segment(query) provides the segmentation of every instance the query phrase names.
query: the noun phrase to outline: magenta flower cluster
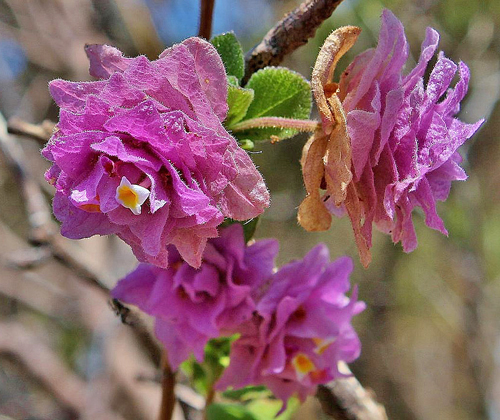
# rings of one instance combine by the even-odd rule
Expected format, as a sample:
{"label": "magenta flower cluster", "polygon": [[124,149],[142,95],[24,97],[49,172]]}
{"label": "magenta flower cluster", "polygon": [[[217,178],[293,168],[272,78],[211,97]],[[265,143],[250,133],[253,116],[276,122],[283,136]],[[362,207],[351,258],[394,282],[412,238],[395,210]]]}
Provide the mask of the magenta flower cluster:
{"label": "magenta flower cluster", "polygon": [[303,260],[291,262],[276,272],[271,279],[269,288],[259,301],[253,317],[241,327],[241,337],[233,343],[231,350],[231,363],[224,373],[218,385],[219,390],[228,386],[265,385],[279,398],[286,402],[290,396],[295,394],[302,400],[314,391],[318,384],[323,384],[343,376],[338,368],[340,362],[352,362],[360,355],[360,342],[351,324],[352,317],[364,309],[364,303],[356,300],[357,292],[355,288],[350,299],[345,294],[350,288],[349,275],[352,270],[352,259],[344,257],[330,263],[328,248],[321,244],[311,250]]}
{"label": "magenta flower cluster", "polygon": [[[394,243],[401,241],[404,251],[409,252],[416,248],[417,240],[412,220],[412,210],[419,206],[425,214],[425,222],[430,227],[447,234],[442,220],[436,212],[436,200],[446,200],[453,180],[466,180],[466,174],[459,165],[462,159],[457,149],[478,130],[483,120],[471,125],[454,118],[467,91],[470,74],[466,65],[461,62],[457,65],[441,52],[425,83],[424,79],[427,68],[437,49],[440,34],[428,27],[418,63],[408,74],[403,75],[403,68],[408,58],[408,45],[402,24],[388,9],[383,14],[378,46],[357,56],[341,76],[338,93],[346,114],[348,134],[351,140],[353,180],[362,206],[362,233],[371,248],[372,222],[383,232],[391,234]],[[459,80],[454,87],[449,88],[458,70]]]}
{"label": "magenta flower cluster", "polygon": [[[285,402],[294,394],[303,400],[319,385],[343,376],[338,365],[355,360],[360,355],[360,343],[351,319],[365,308],[357,299],[356,289],[347,297],[352,261],[346,257],[330,262],[327,246],[317,245],[301,260],[294,261],[276,270],[274,261],[278,251],[277,240],[260,240],[247,245],[241,224],[221,225],[225,218],[246,220],[259,216],[269,204],[269,194],[261,176],[250,158],[222,125],[227,113],[227,78],[221,58],[213,46],[200,38],[191,38],[164,51],[155,62],[144,57],[126,58],[114,47],[99,45],[87,46],[91,74],[101,80],[90,82],[52,81],[50,91],[61,110],[56,130],[42,153],[53,164],[45,176],[56,189],[53,205],[63,235],[75,239],[96,235],[116,234],[130,245],[141,264],[112,290],[113,297],[134,305],[154,317],[156,335],[166,348],[170,365],[175,369],[192,355],[201,363],[207,342],[216,337],[239,335],[231,345],[230,364],[216,385],[218,389],[264,384]],[[330,143],[325,156],[309,144],[307,148],[322,164],[310,158],[316,192],[324,185],[337,181],[335,176],[325,177],[327,162],[341,162],[333,154],[344,155],[349,176],[331,190],[345,192],[343,200],[321,201],[322,217],[338,214],[347,208],[358,240],[369,257],[373,223],[409,252],[418,245],[411,215],[416,206],[423,210],[427,225],[446,234],[443,222],[436,212],[436,201],[447,199],[452,181],[466,179],[457,150],[483,123],[467,124],[455,118],[468,87],[469,71],[465,63],[456,64],[440,53],[426,83],[423,76],[438,46],[438,32],[428,29],[417,66],[404,76],[402,71],[408,57],[408,46],[402,25],[390,11],[384,11],[378,46],[359,55],[343,73],[339,82],[320,85],[336,109],[334,136],[326,138],[318,129],[316,141],[333,143],[344,126],[343,137],[349,147],[341,153]],[[449,88],[458,71],[459,81]]]}
{"label": "magenta flower cluster", "polygon": [[[50,85],[51,94],[61,109],[57,128],[42,154],[54,164],[46,173],[46,179],[55,186],[54,213],[62,223],[61,230],[65,236],[76,239],[98,234],[116,234],[128,243],[141,263],[135,270],[119,282],[112,292],[114,298],[136,305],[155,319],[155,332],[167,350],[169,362],[174,370],[192,354],[201,363],[208,340],[223,336],[242,335],[234,344],[231,355],[234,359],[219,386],[243,386],[250,383],[266,384],[285,402],[294,392],[303,398],[317,386],[339,376],[338,361],[353,361],[359,354],[360,344],[350,324],[351,317],[362,309],[362,304],[346,297],[351,261],[345,258],[329,265],[327,247],[318,246],[302,261],[295,262],[276,272],[274,261],[279,248],[276,240],[261,240],[247,246],[241,224],[220,228],[224,218],[244,220],[258,216],[269,204],[269,194],[261,176],[246,153],[221,125],[227,113],[227,79],[221,59],[210,44],[198,38],[192,38],[163,52],[159,59],[151,62],[144,57],[126,58],[114,47],[96,45],[87,47],[91,74],[102,80],[91,82],[52,81]],[[253,354],[247,361],[241,358],[248,352]]]}
{"label": "magenta flower cluster", "polygon": [[238,325],[251,318],[255,307],[254,294],[272,274],[274,266],[274,259],[278,250],[277,240],[260,240],[250,246],[246,246],[241,225],[235,224],[221,230],[220,237],[209,240],[203,255],[203,263],[198,270],[185,263],[173,247],[169,246],[169,267],[165,269],[144,263],[117,284],[112,293],[114,298],[136,305],[145,312],[155,317],[155,332],[168,350],[169,362],[174,369],[192,353],[200,363],[204,357],[204,349],[209,339],[232,334]]}
{"label": "magenta flower cluster", "polygon": [[213,46],[200,38],[191,38],[164,51],[158,60],[150,61],[143,56],[127,59],[115,48],[103,45],[87,46],[90,63],[90,74],[102,80],[90,82],[70,82],[56,79],[50,83],[50,92],[61,109],[56,131],[42,153],[54,164],[45,176],[57,189],[53,204],[55,217],[62,222],[61,233],[67,237],[77,239],[96,235],[116,234],[131,246],[138,259],[162,267],[168,266],[167,245],[172,244],[189,264],[198,268],[207,239],[218,236],[217,228],[225,217],[243,221],[257,216],[269,205],[269,194],[262,178],[249,157],[222,125],[227,113],[227,81],[222,61]]}
{"label": "magenta flower cluster", "polygon": [[351,324],[351,318],[364,308],[364,304],[356,301],[356,290],[350,300],[345,294],[350,288],[348,277],[352,269],[351,259],[344,257],[330,264],[328,251],[325,245],[316,246],[303,260],[292,262],[273,273],[274,261],[278,248],[276,240],[260,240],[249,246],[245,245],[242,226],[236,223],[222,230],[219,238],[209,240],[204,254],[201,268],[196,270],[185,263],[173,251],[169,253],[169,268],[165,269],[142,263],[136,270],[120,281],[112,293],[114,297],[137,306],[154,317],[157,336],[166,347],[170,363],[175,368],[192,353],[198,361],[203,361],[205,345],[209,339],[226,335],[240,334],[240,338],[233,343],[230,355],[231,363],[218,384],[219,389],[261,384],[268,386],[276,396],[286,402],[290,396],[296,394],[303,399],[318,386],[341,376],[337,366],[339,362],[351,362],[360,355],[360,342]]}

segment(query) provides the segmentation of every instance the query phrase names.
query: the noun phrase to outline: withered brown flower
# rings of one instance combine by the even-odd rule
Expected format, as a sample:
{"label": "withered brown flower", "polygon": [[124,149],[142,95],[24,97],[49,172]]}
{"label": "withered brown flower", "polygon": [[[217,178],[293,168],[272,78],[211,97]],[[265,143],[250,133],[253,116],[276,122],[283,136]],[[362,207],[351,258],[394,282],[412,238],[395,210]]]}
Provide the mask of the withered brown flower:
{"label": "withered brown flower", "polygon": [[[371,257],[369,249],[365,239],[361,232],[362,210],[359,201],[359,196],[352,181],[351,160],[351,145],[347,130],[346,117],[339,96],[338,84],[331,81],[338,61],[355,43],[361,29],[353,26],[346,26],[336,30],[327,38],[316,60],[311,79],[312,90],[322,121],[322,127],[318,128],[305,145],[303,149],[301,162],[305,187],[308,194],[299,207],[298,216],[299,224],[308,231],[323,231],[329,229],[331,222],[331,214],[325,206],[324,200],[331,198],[337,207],[343,204],[353,223],[353,229],[361,261],[365,267],[370,263]],[[322,196],[320,190],[327,190]]]}

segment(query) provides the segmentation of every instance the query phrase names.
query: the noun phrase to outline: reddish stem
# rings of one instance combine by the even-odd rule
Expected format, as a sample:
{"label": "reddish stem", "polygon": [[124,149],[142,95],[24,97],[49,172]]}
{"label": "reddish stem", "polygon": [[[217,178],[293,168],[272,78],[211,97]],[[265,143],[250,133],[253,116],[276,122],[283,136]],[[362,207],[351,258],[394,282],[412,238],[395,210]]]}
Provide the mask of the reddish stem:
{"label": "reddish stem", "polygon": [[171,368],[169,364],[166,352],[164,352],[162,358],[162,398],[160,408],[160,412],[157,420],[171,420],[172,418],[176,400],[174,391],[176,380],[175,373]]}
{"label": "reddish stem", "polygon": [[199,29],[198,36],[204,38],[208,40],[211,36],[212,26],[213,12],[215,0],[201,0],[200,23]]}

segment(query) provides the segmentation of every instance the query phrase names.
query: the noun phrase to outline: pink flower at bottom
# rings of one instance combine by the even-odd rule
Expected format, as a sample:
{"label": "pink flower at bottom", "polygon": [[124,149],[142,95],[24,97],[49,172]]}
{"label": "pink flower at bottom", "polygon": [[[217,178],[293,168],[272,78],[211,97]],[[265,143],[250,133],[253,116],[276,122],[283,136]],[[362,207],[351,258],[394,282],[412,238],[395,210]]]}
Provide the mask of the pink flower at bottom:
{"label": "pink flower at bottom", "polygon": [[119,282],[112,292],[113,297],[127,303],[136,305],[145,312],[155,317],[155,331],[158,338],[166,348],[171,366],[175,369],[192,354],[201,362],[204,357],[204,349],[209,339],[234,334],[240,325],[250,319],[256,307],[255,298],[257,291],[272,275],[278,244],[276,240],[260,240],[249,246],[245,245],[242,226],[237,223],[221,230],[220,237],[209,240],[205,249],[202,264],[198,270],[185,263],[173,247],[169,248],[169,263],[166,269],[143,263],[134,271]]}
{"label": "pink flower at bottom", "polygon": [[296,393],[302,400],[315,391],[316,386],[343,376],[338,369],[339,361],[352,362],[360,355],[360,342],[351,324],[352,317],[364,309],[364,303],[357,301],[355,289],[350,300],[345,294],[349,289],[349,275],[352,269],[352,261],[346,256],[330,263],[328,249],[323,245],[318,245],[302,260],[293,262],[280,268],[271,279],[269,288],[259,301],[253,317],[239,328],[240,338],[232,344],[230,356],[231,361],[216,387],[221,390],[231,386],[237,388],[249,385],[265,385],[279,398],[285,402]]}

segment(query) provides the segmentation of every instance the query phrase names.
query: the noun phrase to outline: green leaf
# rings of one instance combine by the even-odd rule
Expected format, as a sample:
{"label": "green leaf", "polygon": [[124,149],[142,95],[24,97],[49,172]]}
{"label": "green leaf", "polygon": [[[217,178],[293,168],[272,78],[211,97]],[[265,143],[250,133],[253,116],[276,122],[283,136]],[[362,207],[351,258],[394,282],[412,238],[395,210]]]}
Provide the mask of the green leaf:
{"label": "green leaf", "polygon": [[207,393],[208,391],[219,378],[224,370],[229,364],[229,356],[231,343],[237,339],[238,334],[228,337],[220,337],[210,340],[205,347],[204,361],[201,364],[191,357],[186,361],[181,364],[181,368],[190,379],[196,390],[202,393]]}
{"label": "green leaf", "polygon": [[239,80],[241,80],[244,74],[244,60],[242,47],[233,32],[229,32],[213,37],[211,41],[221,57],[225,67],[227,75],[235,76]]}
{"label": "green leaf", "polygon": [[228,399],[240,401],[245,401],[264,397],[268,397],[273,394],[264,386],[248,386],[243,388],[235,389],[231,389],[223,392],[223,397]]}
{"label": "green leaf", "polygon": [[[309,119],[312,103],[310,84],[303,76],[286,68],[278,67],[267,67],[253,74],[245,88],[254,90],[254,98],[247,111],[244,120],[268,116],[292,118],[297,119]],[[299,131],[293,129],[269,128],[256,128],[234,133],[238,139],[267,140],[276,135],[279,139],[290,138]]]}
{"label": "green leaf", "polygon": [[281,400],[264,398],[262,399],[256,399],[251,401],[245,406],[248,412],[252,414],[256,420],[267,420],[271,419],[278,420],[290,420],[293,414],[299,408],[299,401],[295,398],[289,398],[286,410],[276,418],[277,413],[281,410],[283,404]]}
{"label": "green leaf", "polygon": [[228,84],[228,96],[227,101],[229,109],[225,122],[226,128],[230,129],[232,125],[236,124],[244,118],[250,105],[254,98],[254,93],[252,89],[237,87]]}
{"label": "green leaf", "polygon": [[248,139],[243,139],[238,141],[239,146],[244,150],[249,151],[253,150],[255,146],[254,142]]}
{"label": "green leaf", "polygon": [[217,403],[215,404],[211,404],[207,409],[207,420],[256,420],[258,419],[243,406],[232,404],[223,404]]}
{"label": "green leaf", "polygon": [[239,82],[236,76],[229,75],[227,76],[228,84],[229,86],[240,87]]}
{"label": "green leaf", "polygon": [[250,241],[253,237],[257,228],[259,221],[259,216],[244,222],[242,222],[244,232],[245,242],[246,242]]}

